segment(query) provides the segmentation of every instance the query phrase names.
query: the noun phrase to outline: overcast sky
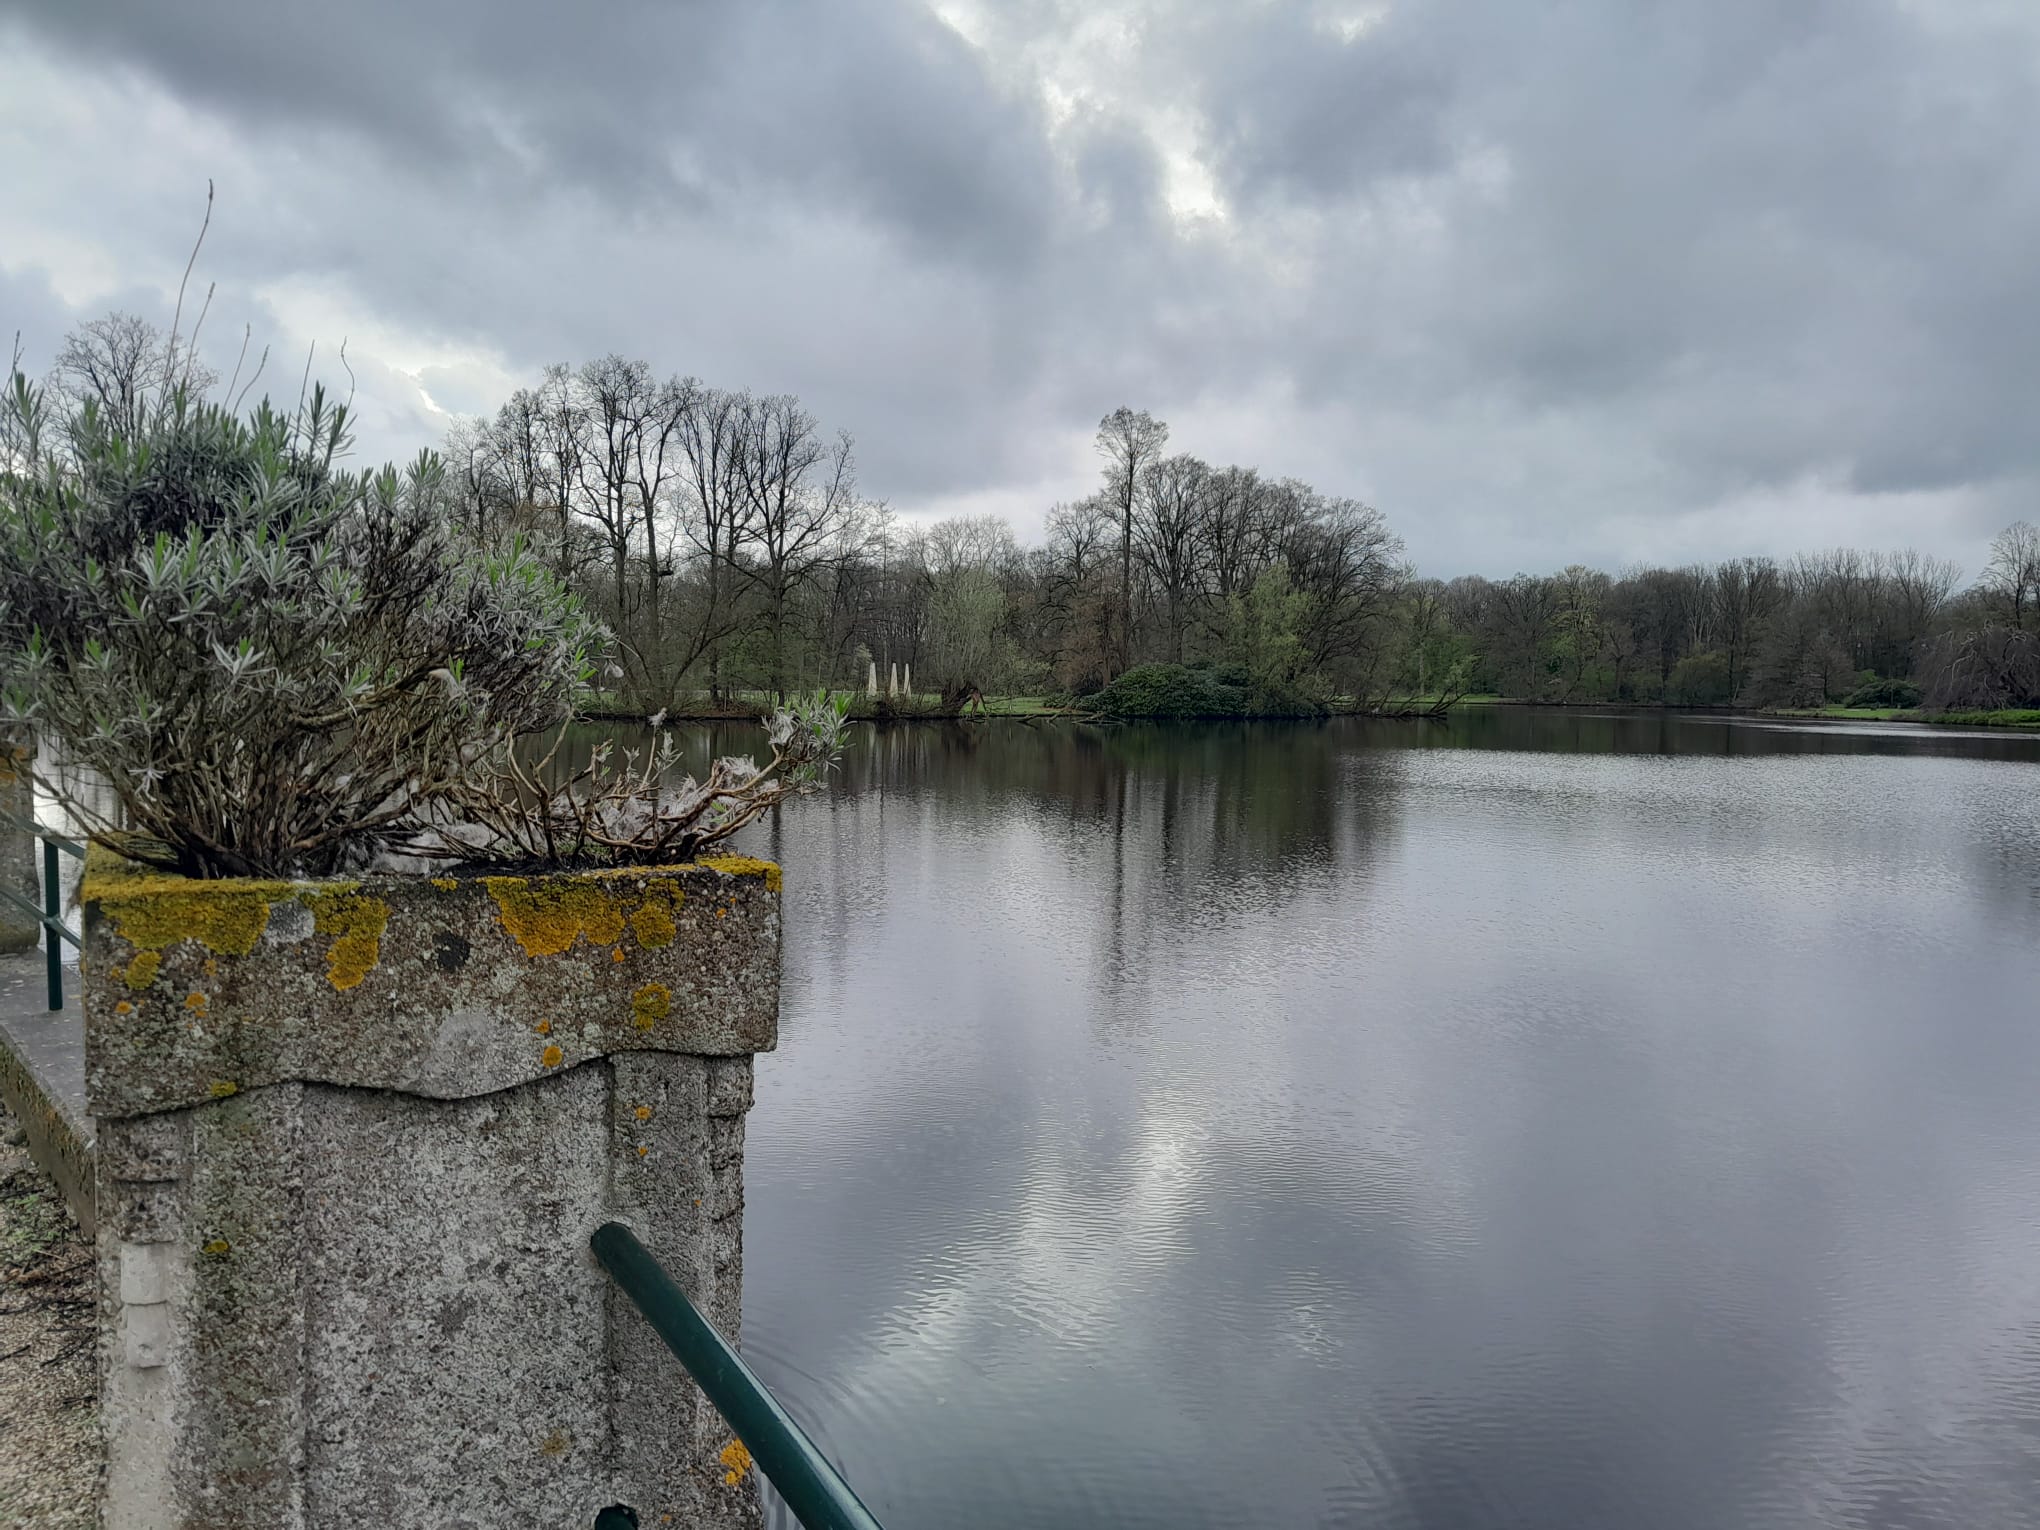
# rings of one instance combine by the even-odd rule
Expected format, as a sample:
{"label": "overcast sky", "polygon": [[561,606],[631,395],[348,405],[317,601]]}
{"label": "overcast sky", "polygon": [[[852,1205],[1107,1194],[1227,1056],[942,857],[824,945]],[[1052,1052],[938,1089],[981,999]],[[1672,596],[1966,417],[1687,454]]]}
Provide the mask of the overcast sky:
{"label": "overcast sky", "polygon": [[1990,534],[2040,502],[2040,5],[2028,0],[1396,0],[1388,5],[1080,0],[610,2],[581,10],[523,0],[360,0],[343,7],[214,0],[0,0],[0,320],[43,366],[72,322],[121,306],[166,322],[211,176],[219,199],[196,281],[218,283],[203,350],[226,373],[246,324],[273,352],[265,384],[293,397],[310,343],[325,362],[347,340],[366,454],[398,457],[440,439],[449,412],[489,411],[546,363],[620,350],[715,383],[794,393],[857,439],[862,486],[913,516],[997,509],[1032,537],[1047,506],[1093,485],[1096,420],[1124,402],[1168,420],[1174,447],[1302,478],[1383,507],[1426,573],[1493,573],[1851,545],[1920,547],[1978,569]]}

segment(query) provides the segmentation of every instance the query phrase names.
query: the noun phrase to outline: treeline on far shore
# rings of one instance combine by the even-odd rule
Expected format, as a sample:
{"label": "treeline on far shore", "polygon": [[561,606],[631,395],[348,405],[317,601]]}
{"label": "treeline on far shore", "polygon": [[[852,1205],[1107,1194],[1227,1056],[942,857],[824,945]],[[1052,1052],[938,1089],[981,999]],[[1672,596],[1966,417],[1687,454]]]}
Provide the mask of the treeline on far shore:
{"label": "treeline on far shore", "polygon": [[[1048,509],[1041,543],[1023,546],[1006,520],[985,514],[909,525],[859,486],[853,444],[791,397],[726,388],[613,354],[578,366],[556,365],[489,415],[458,420],[442,448],[444,515],[483,544],[523,538],[615,634],[608,707],[628,715],[743,715],[764,698],[824,687],[856,694],[858,710],[877,715],[974,710],[982,698],[1029,697],[1117,716],[1305,715],[1335,708],[1387,713],[1434,711],[1473,693],[1537,702],[1996,710],[2040,707],[2040,530],[2022,521],[2000,533],[1978,572],[1915,551],[1833,551],[1611,573],[1579,566],[1507,579],[1424,577],[1379,509],[1287,476],[1174,451],[1166,423],[1126,407],[1105,416],[1096,433],[1097,490]],[[117,314],[71,334],[49,378],[74,405],[129,416],[168,369],[162,339],[143,321]],[[913,697],[889,694],[894,673],[913,676]]]}

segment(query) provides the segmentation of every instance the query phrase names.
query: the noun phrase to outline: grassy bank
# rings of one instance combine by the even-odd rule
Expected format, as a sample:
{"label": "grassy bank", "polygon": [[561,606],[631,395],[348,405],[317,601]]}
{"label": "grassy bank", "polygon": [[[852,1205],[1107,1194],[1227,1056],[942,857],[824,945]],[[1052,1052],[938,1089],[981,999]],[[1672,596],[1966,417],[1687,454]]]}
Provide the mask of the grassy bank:
{"label": "grassy bank", "polygon": [[1916,709],[1882,709],[1827,706],[1822,708],[1767,709],[1763,715],[1823,719],[1884,721],[1975,728],[1999,728],[2018,731],[2040,731],[2040,709],[2010,709],[1987,711],[1924,712]]}
{"label": "grassy bank", "polygon": [[[848,694],[850,717],[863,720],[936,720],[983,717],[1024,718],[1083,717],[1094,715],[1084,702],[1062,697],[1035,695],[994,695],[960,709],[946,708],[942,696],[930,694],[874,699],[859,691]],[[775,703],[769,691],[732,692],[717,701],[704,695],[685,698],[664,716],[666,722],[757,721],[768,715]],[[583,714],[589,721],[646,722],[646,713],[627,707],[615,696],[598,695]],[[1433,707],[1443,698],[1422,695],[1394,699],[1394,708],[1420,713]],[[1493,693],[1460,696],[1451,703],[1455,707],[1503,704],[1507,699]],[[1353,698],[1340,696],[1329,703],[1329,711],[1336,714],[1362,711]]]}
{"label": "grassy bank", "polygon": [[[850,715],[863,720],[900,721],[987,717],[1016,718],[1082,717],[1090,715],[1085,705],[1047,696],[990,696],[960,712],[945,708],[941,696],[930,694],[875,700],[859,692],[850,696]],[[1913,709],[1850,708],[1836,705],[1817,708],[1765,709],[1762,716],[1914,723],[1925,725],[2040,731],[2040,709],[1928,713]],[[736,692],[715,703],[704,697],[688,698],[681,709],[667,713],[667,722],[761,720],[774,703],[768,692]],[[643,723],[645,714],[623,709],[613,698],[603,697],[586,714],[591,720]],[[1536,703],[1515,703],[1494,693],[1462,696],[1453,703],[1454,708]],[[1398,698],[1398,705],[1420,712],[1436,704],[1437,697]],[[1342,698],[1329,706],[1334,714],[1356,710],[1350,699]],[[1630,710],[1638,703],[1603,703],[1608,710]]]}

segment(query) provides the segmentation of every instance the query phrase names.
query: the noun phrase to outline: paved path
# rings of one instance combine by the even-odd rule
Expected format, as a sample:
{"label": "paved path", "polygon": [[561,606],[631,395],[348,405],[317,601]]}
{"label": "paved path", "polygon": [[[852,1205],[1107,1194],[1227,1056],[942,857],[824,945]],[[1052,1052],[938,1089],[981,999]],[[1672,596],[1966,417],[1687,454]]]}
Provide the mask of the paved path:
{"label": "paved path", "polygon": [[85,1109],[82,1016],[77,1003],[77,967],[65,969],[65,1008],[58,1013],[48,1010],[44,958],[34,951],[0,958],[0,1098],[15,1113],[35,1161],[56,1181],[79,1220],[89,1226],[92,1221],[90,1202],[92,1131]]}
{"label": "paved path", "polygon": [[30,1159],[14,1119],[0,1107],[0,1526],[7,1530],[92,1530],[102,1456],[95,1412],[96,1278],[90,1247],[66,1211],[52,1183]]}

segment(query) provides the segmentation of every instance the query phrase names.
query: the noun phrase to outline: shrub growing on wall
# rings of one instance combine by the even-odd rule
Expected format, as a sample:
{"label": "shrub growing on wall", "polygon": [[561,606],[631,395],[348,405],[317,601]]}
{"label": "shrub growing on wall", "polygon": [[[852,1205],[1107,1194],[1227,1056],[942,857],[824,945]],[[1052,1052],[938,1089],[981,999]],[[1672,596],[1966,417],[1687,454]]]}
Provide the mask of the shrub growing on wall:
{"label": "shrub growing on wall", "polygon": [[352,473],[335,465],[347,442],[347,413],[318,394],[293,416],[262,407],[246,418],[181,397],[130,429],[89,409],[59,426],[37,390],[17,374],[5,403],[9,457],[0,463],[0,679],[8,715],[60,740],[68,760],[94,771],[118,798],[124,824],[67,800],[101,841],[191,875],[318,875],[358,863],[407,829],[516,737],[565,721],[584,690],[605,635],[522,547],[489,555],[461,544],[449,529],[442,466],[428,453],[404,470]]}

